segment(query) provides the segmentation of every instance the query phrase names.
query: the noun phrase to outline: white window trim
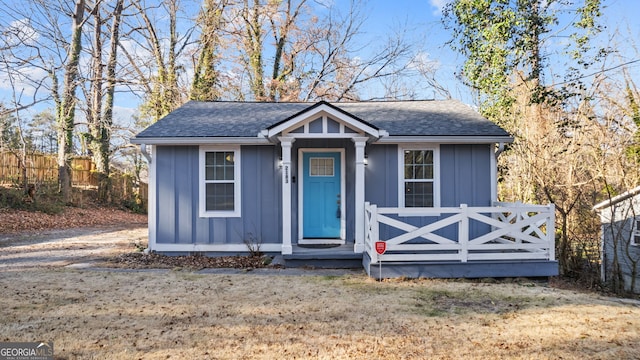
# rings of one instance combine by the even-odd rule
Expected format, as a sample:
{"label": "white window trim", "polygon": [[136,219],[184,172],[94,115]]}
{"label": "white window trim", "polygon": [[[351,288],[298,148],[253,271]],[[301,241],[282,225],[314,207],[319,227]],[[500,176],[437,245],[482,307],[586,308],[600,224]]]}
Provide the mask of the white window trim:
{"label": "white window trim", "polygon": [[[408,209],[420,209],[418,208],[407,208],[405,205],[405,198],[404,193],[405,189],[404,185],[405,181],[404,176],[404,151],[409,150],[413,150],[417,151],[422,150],[428,150],[433,151],[433,170],[434,174],[433,179],[433,188],[434,194],[433,203],[433,208],[437,208],[440,207],[440,158],[439,145],[431,145],[427,146],[419,144],[398,145],[398,207]],[[426,208],[430,209],[431,207]]]}
{"label": "white window trim", "polygon": [[631,236],[630,241],[630,245],[636,246],[640,246],[640,242],[636,241],[636,237],[640,237],[640,231],[639,231],[637,226],[640,221],[640,217],[635,217],[633,218]]}
{"label": "white window trim", "polygon": [[[234,217],[241,217],[241,155],[240,146],[200,146],[199,151],[199,215],[204,218],[211,217],[217,218]],[[219,152],[221,151],[234,152],[234,211],[206,211],[206,205],[205,166],[205,152]]]}

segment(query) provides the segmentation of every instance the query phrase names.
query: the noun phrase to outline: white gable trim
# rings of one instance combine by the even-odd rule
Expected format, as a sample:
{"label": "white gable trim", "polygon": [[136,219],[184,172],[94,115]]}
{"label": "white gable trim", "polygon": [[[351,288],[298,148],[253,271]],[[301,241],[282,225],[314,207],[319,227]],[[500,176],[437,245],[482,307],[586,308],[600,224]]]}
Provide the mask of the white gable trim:
{"label": "white gable trim", "polygon": [[[316,138],[321,137],[337,137],[341,138],[350,137],[360,137],[366,134],[377,139],[386,134],[386,132],[374,128],[355,118],[337,110],[328,104],[322,104],[310,110],[304,111],[298,115],[266,131],[267,138],[273,138],[282,134],[297,138],[312,137]],[[308,133],[308,127],[309,123],[319,118],[323,116],[323,131],[320,133]],[[341,124],[339,133],[329,133],[327,130],[327,117],[331,118]],[[299,128],[304,125],[304,133],[291,133],[291,131]],[[356,131],[356,133],[347,133],[343,131],[346,126]]]}

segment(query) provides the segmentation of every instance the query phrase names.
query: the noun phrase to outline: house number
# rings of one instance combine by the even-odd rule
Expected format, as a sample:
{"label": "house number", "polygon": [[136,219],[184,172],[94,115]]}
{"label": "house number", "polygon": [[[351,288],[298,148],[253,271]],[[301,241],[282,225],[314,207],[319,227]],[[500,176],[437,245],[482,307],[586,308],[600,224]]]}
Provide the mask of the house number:
{"label": "house number", "polygon": [[285,184],[288,184],[289,182],[289,166],[287,165],[285,165],[284,170],[284,180]]}

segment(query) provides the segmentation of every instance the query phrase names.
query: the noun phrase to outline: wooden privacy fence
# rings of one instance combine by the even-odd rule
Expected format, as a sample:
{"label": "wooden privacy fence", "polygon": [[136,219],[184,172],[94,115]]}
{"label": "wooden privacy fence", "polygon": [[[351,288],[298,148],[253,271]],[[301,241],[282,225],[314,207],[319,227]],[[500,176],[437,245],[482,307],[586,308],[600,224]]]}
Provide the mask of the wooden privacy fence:
{"label": "wooden privacy fence", "polygon": [[[57,160],[54,155],[37,153],[27,155],[26,167],[27,177],[27,182],[32,184],[57,183],[58,179],[58,169]],[[111,175],[112,187],[112,197],[119,199],[131,199],[137,196],[146,204],[147,196],[147,184],[144,183],[136,184],[133,177],[118,171],[112,171]],[[97,188],[98,184],[98,180],[96,174],[96,167],[90,157],[84,156],[78,156],[71,159],[72,174],[72,184],[74,187]],[[0,185],[18,184],[22,183],[22,172],[18,157],[14,154],[10,152],[0,152]]]}
{"label": "wooden privacy fence", "polygon": [[[54,155],[36,153],[27,155],[26,163],[27,183],[53,183],[58,181],[58,169],[57,160]],[[95,166],[90,157],[75,157],[71,159],[72,175],[72,186],[97,186],[98,184],[95,175]],[[16,184],[22,182],[22,172],[19,159],[15,154],[8,152],[0,152],[0,184]]]}

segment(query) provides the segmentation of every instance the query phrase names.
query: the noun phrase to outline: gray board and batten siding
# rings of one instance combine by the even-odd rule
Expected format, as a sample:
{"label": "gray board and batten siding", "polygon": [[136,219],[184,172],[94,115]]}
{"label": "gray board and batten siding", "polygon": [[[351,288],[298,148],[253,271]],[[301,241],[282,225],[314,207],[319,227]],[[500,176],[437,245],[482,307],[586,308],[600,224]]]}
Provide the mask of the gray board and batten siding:
{"label": "gray board and batten siding", "polygon": [[[611,199],[611,201],[604,201],[594,206],[594,210],[599,212],[601,219],[601,234],[602,248],[601,259],[602,280],[607,283],[611,283],[616,276],[621,280],[625,290],[631,292],[640,294],[640,243],[638,238],[638,230],[633,228],[639,226],[640,218],[640,187],[637,187]],[[635,276],[635,286],[632,288],[632,280]],[[617,270],[614,263],[618,263]]]}
{"label": "gray board and batten siding", "polygon": [[[636,293],[640,293],[640,256],[640,246],[632,243],[634,220],[633,216],[630,218],[621,218],[614,222],[602,225],[602,230],[604,238],[602,254],[603,278],[606,282],[611,282],[616,274],[614,270],[614,259],[616,259],[620,271],[619,275],[626,291]],[[632,289],[632,280],[635,274],[635,285]]]}
{"label": "gray board and batten siding", "polygon": [[[241,150],[241,217],[213,218],[199,217],[198,146],[156,146],[155,155],[157,180],[156,225],[156,243],[163,244],[243,244],[245,239],[258,238],[264,244],[280,244],[282,236],[282,221],[281,170],[278,166],[278,146],[242,145]],[[440,183],[441,207],[454,207],[464,203],[470,206],[491,206],[491,175],[490,158],[493,154],[491,145],[442,144],[440,148]],[[372,144],[367,146],[369,164],[365,170],[365,200],[382,207],[398,207],[398,146],[391,144]],[[302,138],[294,143],[292,174],[297,175],[298,148],[345,148],[346,212],[346,243],[353,243],[355,230],[354,159],[354,149],[350,140],[336,139],[319,140]],[[296,182],[292,188],[292,238],[296,240],[298,232],[298,188]],[[425,225],[438,219],[434,217],[402,218],[414,225]],[[472,234],[487,229],[472,224]],[[381,236],[392,235],[389,229],[381,228]],[[454,231],[453,227],[442,231]]]}
{"label": "gray board and batten siding", "polygon": [[156,226],[157,232],[155,241],[159,244],[243,244],[244,240],[252,236],[259,239],[262,243],[281,243],[281,193],[279,169],[277,167],[278,156],[276,146],[241,146],[241,171],[242,175],[241,188],[241,217],[207,218],[199,217],[199,150],[198,146],[157,146],[155,155],[157,180]]}

